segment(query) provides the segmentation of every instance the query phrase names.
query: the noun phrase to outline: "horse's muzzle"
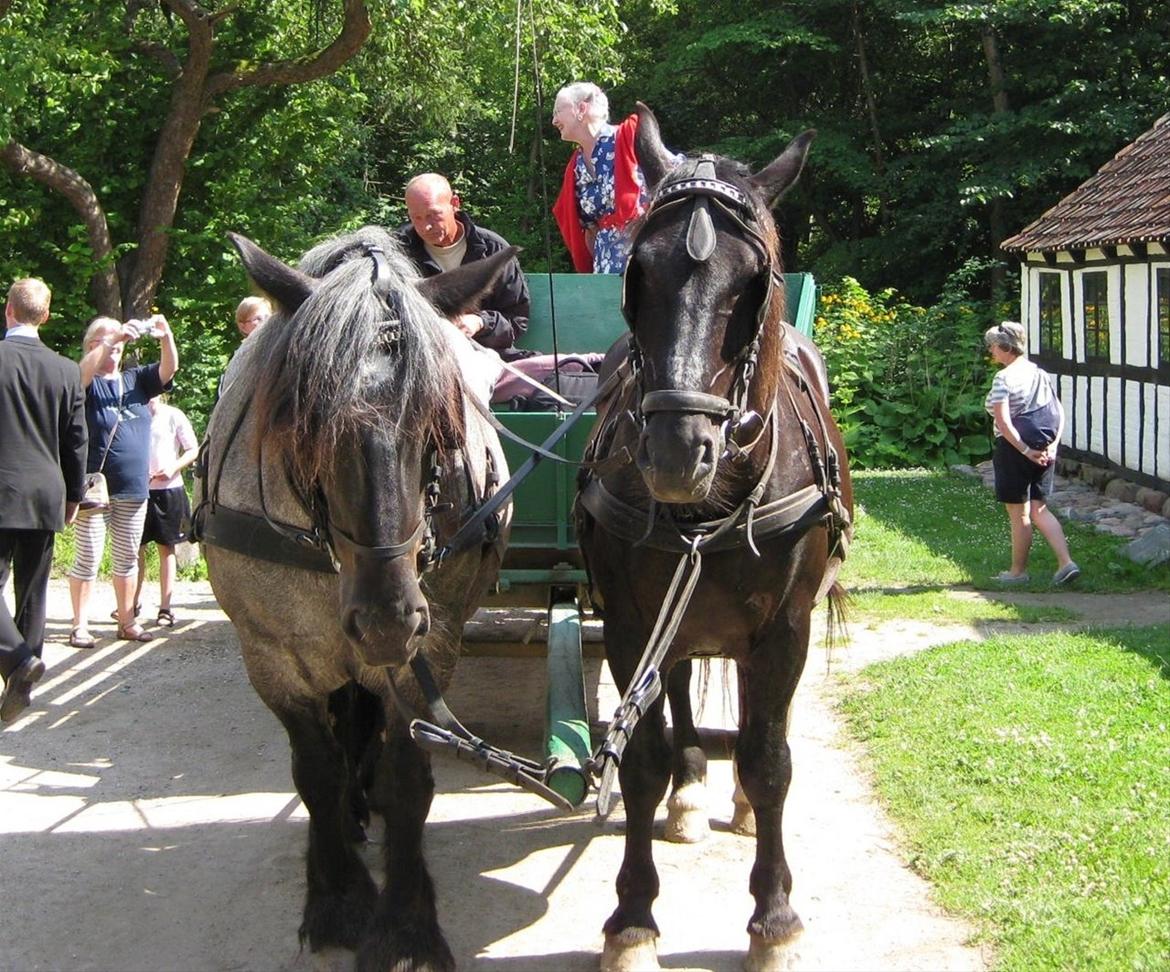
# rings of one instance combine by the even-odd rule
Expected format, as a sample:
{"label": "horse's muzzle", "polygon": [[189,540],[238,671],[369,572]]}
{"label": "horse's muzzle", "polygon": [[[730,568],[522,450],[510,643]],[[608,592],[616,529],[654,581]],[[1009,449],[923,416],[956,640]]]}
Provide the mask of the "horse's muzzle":
{"label": "horse's muzzle", "polygon": [[714,479],[721,446],[718,428],[708,415],[670,412],[648,416],[639,439],[636,462],[648,489],[655,500],[664,503],[686,504],[700,502],[706,499]]}
{"label": "horse's muzzle", "polygon": [[417,640],[429,633],[430,625],[429,607],[412,569],[394,569],[386,573],[377,570],[369,571],[376,577],[363,577],[367,570],[359,569],[357,577],[347,578],[343,573],[341,589],[341,621],[343,632],[365,663],[374,666],[399,666],[407,664],[417,649]]}

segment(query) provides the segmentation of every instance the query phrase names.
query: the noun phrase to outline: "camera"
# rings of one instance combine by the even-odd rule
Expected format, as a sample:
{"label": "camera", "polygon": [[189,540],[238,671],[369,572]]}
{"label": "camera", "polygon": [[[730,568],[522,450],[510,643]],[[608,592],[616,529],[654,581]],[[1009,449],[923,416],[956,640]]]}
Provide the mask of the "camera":
{"label": "camera", "polygon": [[153,319],[141,320],[143,319],[132,319],[124,322],[123,327],[133,332],[132,335],[132,340],[136,340],[144,336],[148,336],[154,338],[160,338],[163,332],[153,323]]}

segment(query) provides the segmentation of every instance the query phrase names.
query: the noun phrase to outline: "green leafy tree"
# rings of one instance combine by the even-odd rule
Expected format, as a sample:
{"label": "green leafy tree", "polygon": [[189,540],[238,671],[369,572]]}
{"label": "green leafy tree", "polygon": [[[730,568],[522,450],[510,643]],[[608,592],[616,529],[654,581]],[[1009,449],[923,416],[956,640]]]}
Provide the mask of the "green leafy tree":
{"label": "green leafy tree", "polygon": [[[293,47],[289,8],[257,3],[214,10],[191,0],[128,0],[123,4],[25,0],[5,9],[0,61],[4,69],[4,110],[0,114],[0,159],[14,175],[31,178],[67,199],[84,225],[94,270],[94,303],[101,312],[118,317],[148,314],[165,268],[184,182],[203,123],[232,94],[248,88],[286,88],[332,75],[359,51],[371,29],[365,0],[341,0],[327,45],[276,52],[273,39]],[[120,203],[117,217],[109,213],[102,179],[107,168],[128,156],[139,163],[111,185],[109,195]],[[119,247],[110,226],[115,224],[126,245]],[[87,126],[94,118],[103,123],[95,133]]]}

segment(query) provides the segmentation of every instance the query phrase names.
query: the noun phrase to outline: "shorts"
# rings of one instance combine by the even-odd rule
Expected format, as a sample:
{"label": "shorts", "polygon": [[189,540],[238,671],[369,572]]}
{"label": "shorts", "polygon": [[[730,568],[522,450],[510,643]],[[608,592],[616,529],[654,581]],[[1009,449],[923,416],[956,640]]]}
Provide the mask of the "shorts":
{"label": "shorts", "polygon": [[174,546],[189,539],[191,512],[188,496],[184,486],[170,489],[158,490],[150,490],[141,544],[146,545],[152,542],[167,546]]}
{"label": "shorts", "polygon": [[1042,466],[1029,460],[1002,437],[996,437],[992,459],[994,473],[996,498],[1000,503],[1022,504],[1030,500],[1046,500],[1053,490],[1055,471],[1055,462]]}

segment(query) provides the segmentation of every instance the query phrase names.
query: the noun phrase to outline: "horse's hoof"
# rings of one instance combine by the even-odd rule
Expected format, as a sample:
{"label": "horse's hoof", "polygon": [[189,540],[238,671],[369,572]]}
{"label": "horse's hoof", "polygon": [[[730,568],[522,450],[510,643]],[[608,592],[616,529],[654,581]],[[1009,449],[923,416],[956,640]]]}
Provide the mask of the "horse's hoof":
{"label": "horse's hoof", "polygon": [[797,929],[787,939],[767,941],[757,935],[750,935],[749,949],[744,964],[744,972],[785,972],[797,968],[799,956],[791,946],[792,940],[799,933],[801,926],[797,919]]}
{"label": "horse's hoof", "polygon": [[706,803],[706,790],[702,783],[689,783],[675,791],[668,800],[667,805],[668,812],[665,831],[666,840],[679,843],[696,843],[706,838],[711,833]]}
{"label": "horse's hoof", "polygon": [[657,958],[656,945],[657,933],[652,930],[644,928],[628,928],[615,935],[606,935],[601,961],[600,972],[657,972],[660,968]]}
{"label": "horse's hoof", "polygon": [[730,826],[730,830],[735,834],[746,837],[755,837],[757,832],[755,815],[751,805],[746,803],[740,804],[735,804]]}
{"label": "horse's hoof", "polygon": [[353,954],[350,950],[334,947],[328,947],[317,952],[311,952],[312,972],[345,972],[352,968]]}

